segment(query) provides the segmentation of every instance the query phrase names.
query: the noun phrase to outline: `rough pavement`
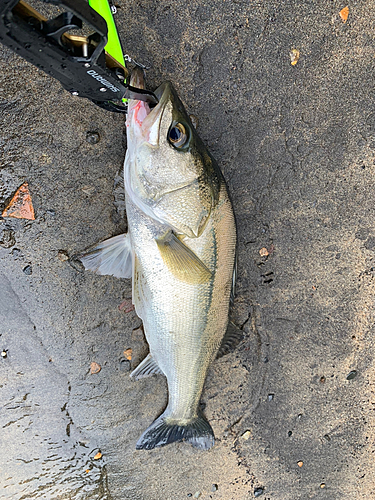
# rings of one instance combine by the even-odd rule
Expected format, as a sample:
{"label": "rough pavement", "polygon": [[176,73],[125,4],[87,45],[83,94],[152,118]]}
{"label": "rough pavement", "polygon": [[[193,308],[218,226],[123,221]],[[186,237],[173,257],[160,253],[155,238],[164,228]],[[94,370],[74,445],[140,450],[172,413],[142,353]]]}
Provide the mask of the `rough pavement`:
{"label": "rough pavement", "polygon": [[[238,221],[239,267],[234,319],[245,331],[244,341],[230,354],[213,363],[201,402],[218,439],[214,449],[203,453],[182,442],[149,452],[135,451],[135,441],[166,405],[166,386],[162,376],[132,382],[127,374],[147,350],[136,314],[119,311],[118,305],[132,294],[130,281],[83,273],[74,256],[92,244],[126,230],[121,170],[126,148],[123,118],[67,94],[56,82],[0,46],[0,211],[23,182],[28,181],[37,220],[0,219],[0,349],[7,353],[0,361],[1,431],[0,500],[52,499],[159,500],[193,498],[224,500],[247,500],[255,497],[282,500],[375,498],[374,471],[374,259],[375,243],[374,182],[375,118],[373,1],[350,1],[347,23],[338,16],[345,2],[210,1],[142,1],[119,4],[116,18],[125,51],[144,64],[152,65],[147,81],[152,89],[168,78],[173,81],[189,111],[199,118],[199,133],[217,159],[229,184]],[[298,64],[291,66],[290,49],[299,50]],[[102,366],[98,374],[89,374],[92,361]],[[98,144],[86,139],[91,131],[100,135]],[[131,365],[122,351],[133,348]]]}

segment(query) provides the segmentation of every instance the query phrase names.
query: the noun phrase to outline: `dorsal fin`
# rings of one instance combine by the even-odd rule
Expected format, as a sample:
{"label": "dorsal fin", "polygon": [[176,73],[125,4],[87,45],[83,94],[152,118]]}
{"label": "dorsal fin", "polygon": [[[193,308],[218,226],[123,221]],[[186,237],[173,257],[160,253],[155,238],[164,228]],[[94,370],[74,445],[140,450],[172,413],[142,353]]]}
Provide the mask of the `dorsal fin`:
{"label": "dorsal fin", "polygon": [[230,297],[230,306],[233,307],[236,293],[236,289],[237,271],[237,265],[238,261],[237,257],[237,253],[236,251],[234,266],[232,278],[232,285]]}
{"label": "dorsal fin", "polygon": [[227,354],[232,351],[239,344],[243,338],[243,331],[240,329],[229,320],[228,326],[217,355],[217,359]]}

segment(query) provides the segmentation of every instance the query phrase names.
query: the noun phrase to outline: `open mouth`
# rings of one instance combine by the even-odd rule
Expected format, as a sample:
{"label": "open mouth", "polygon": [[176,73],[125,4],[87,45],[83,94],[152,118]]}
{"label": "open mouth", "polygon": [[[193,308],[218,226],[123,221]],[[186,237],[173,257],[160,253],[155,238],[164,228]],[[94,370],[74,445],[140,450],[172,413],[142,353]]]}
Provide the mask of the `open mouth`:
{"label": "open mouth", "polygon": [[[128,115],[127,126],[130,126],[131,123],[141,128],[147,116],[151,115],[147,126],[150,127],[160,118],[163,110],[165,101],[164,94],[166,94],[167,86],[166,84],[162,84],[154,92],[159,101],[157,105],[152,105],[144,101],[138,100],[129,100],[128,107]],[[140,68],[136,68],[131,72],[130,83],[131,86],[141,89],[145,89],[145,79],[143,70]]]}

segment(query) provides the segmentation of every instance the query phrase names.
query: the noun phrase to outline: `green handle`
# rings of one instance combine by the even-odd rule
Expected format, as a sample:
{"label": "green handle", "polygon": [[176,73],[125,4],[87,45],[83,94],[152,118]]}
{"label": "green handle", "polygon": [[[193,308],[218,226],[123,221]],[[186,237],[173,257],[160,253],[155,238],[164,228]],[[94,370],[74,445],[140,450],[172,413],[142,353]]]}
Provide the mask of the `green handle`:
{"label": "green handle", "polygon": [[123,66],[125,67],[125,62],[121,45],[120,41],[114,21],[111,10],[110,6],[107,0],[89,0],[89,5],[104,18],[107,24],[108,30],[108,40],[105,49],[107,53]]}

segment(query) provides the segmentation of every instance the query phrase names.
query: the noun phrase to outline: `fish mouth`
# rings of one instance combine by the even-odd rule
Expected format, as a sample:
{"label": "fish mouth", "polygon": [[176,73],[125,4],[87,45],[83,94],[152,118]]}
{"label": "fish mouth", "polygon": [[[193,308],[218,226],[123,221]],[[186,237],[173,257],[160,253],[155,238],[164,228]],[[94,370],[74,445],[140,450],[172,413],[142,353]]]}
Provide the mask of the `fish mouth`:
{"label": "fish mouth", "polygon": [[[163,82],[154,92],[159,102],[155,106],[151,107],[148,103],[143,101],[130,99],[128,103],[128,126],[133,126],[145,129],[155,128],[156,122],[160,123],[170,92],[170,82]],[[137,67],[132,71],[129,83],[132,86],[141,89],[145,89],[145,75],[143,69]]]}
{"label": "fish mouth", "polygon": [[[143,69],[137,66],[131,73],[129,84],[130,86],[135,87],[141,89],[145,89],[145,73]],[[170,84],[169,82],[165,82],[159,86],[154,92],[159,101],[159,103],[151,109],[159,106],[161,100],[167,88]]]}
{"label": "fish mouth", "polygon": [[140,67],[136,67],[131,73],[130,80],[129,82],[130,86],[135,87],[141,89],[145,89],[145,76],[144,71]]}

